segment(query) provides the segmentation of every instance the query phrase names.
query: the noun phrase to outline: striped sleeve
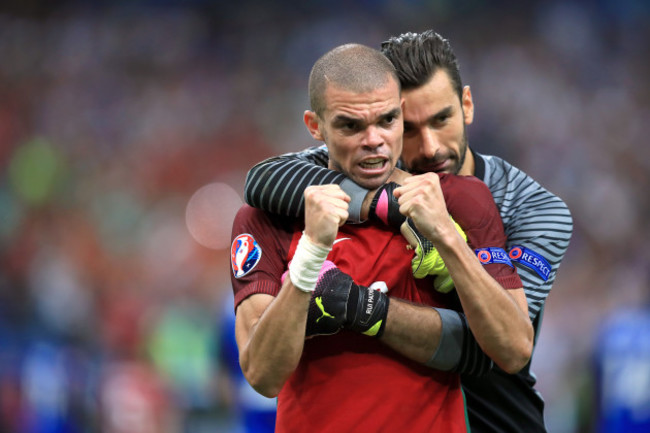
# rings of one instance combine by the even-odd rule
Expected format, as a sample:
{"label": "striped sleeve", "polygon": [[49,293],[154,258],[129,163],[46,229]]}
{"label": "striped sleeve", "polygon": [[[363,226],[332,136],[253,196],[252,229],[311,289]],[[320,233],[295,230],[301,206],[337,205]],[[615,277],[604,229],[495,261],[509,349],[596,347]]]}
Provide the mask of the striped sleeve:
{"label": "striped sleeve", "polygon": [[347,178],[342,174],[328,169],[328,157],[327,148],[323,145],[304,150],[300,152],[289,153],[267,159],[255,165],[247,174],[244,193],[246,204],[276,214],[297,217],[301,217],[304,212],[304,191],[309,185],[340,184]]}
{"label": "striped sleeve", "polygon": [[551,289],[561,262],[567,250],[572,233],[573,225],[571,214],[567,206],[561,199],[544,188],[524,172],[502,160],[492,156],[485,156],[486,166],[485,181],[492,193],[501,215],[508,240],[507,244],[511,258],[518,257],[514,262],[523,284],[528,304],[531,321],[539,314]]}

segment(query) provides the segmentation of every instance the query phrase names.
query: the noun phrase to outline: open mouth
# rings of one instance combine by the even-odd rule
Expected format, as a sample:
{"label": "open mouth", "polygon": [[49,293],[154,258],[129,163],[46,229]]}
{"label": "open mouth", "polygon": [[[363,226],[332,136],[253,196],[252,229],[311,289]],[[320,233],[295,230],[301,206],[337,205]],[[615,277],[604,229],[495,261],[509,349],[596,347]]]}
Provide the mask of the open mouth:
{"label": "open mouth", "polygon": [[379,158],[371,158],[364,161],[359,164],[362,168],[367,169],[378,169],[382,168],[385,164],[386,163],[386,159],[377,157]]}

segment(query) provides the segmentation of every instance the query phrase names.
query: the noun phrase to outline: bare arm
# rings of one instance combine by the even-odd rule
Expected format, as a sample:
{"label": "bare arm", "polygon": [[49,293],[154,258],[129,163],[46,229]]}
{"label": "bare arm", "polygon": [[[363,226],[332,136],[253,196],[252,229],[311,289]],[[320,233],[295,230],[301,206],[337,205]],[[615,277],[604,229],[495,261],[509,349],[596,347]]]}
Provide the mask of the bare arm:
{"label": "bare arm", "polygon": [[422,233],[435,244],[453,279],[470,327],[479,344],[486,354],[506,372],[518,372],[528,361],[532,353],[533,329],[527,314],[527,306],[523,289],[506,290],[490,276],[478,261],[474,253],[456,230],[448,215],[438,176],[431,173],[413,177],[404,181],[404,186],[394,191],[400,202],[400,212],[410,217]]}
{"label": "bare arm", "polygon": [[493,367],[493,362],[482,350],[471,332],[464,314],[452,310],[412,304],[398,299],[392,298],[389,309],[385,333],[381,338],[382,342],[407,357],[435,369],[445,371],[453,371],[463,374],[475,376],[480,376],[488,372]]}
{"label": "bare arm", "polygon": [[277,395],[286,381],[297,366],[303,349],[305,335],[305,326],[309,302],[311,294],[298,290],[287,277],[277,298],[263,294],[252,295],[241,303],[237,309],[235,333],[240,351],[240,365],[247,380],[259,393],[268,397],[273,397]]}
{"label": "bare arm", "polygon": [[423,364],[427,363],[439,346],[442,327],[441,317],[436,310],[428,306],[412,304],[392,297],[388,313],[385,332],[381,338],[382,342],[409,358]]}
{"label": "bare arm", "polygon": [[306,263],[300,260],[301,245],[300,242],[290,266],[289,276],[285,280],[277,297],[261,294],[252,295],[239,304],[236,314],[236,338],[240,353],[240,364],[245,377],[258,392],[268,397],[276,396],[297,366],[303,351],[309,304],[313,287],[306,287],[303,277],[307,269],[318,273],[337,234],[339,225],[343,224],[348,216],[347,210],[349,198],[336,184],[320,187],[310,187],[305,191],[306,211],[303,238],[313,246],[326,250],[319,263],[312,258],[308,269],[304,267],[297,269],[298,263]]}

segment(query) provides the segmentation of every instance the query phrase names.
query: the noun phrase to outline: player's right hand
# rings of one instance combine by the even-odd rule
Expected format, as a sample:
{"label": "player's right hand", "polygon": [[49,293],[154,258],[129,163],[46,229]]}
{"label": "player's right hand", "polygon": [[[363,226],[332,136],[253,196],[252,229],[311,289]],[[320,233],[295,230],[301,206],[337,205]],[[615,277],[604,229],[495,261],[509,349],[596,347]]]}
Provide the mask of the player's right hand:
{"label": "player's right hand", "polygon": [[349,216],[348,211],[348,204],[351,198],[341,189],[339,185],[332,184],[330,185],[324,185],[310,186],[306,188],[304,193],[305,203],[305,232],[313,242],[326,247],[331,247],[336,237],[339,227],[343,225],[347,220]]}

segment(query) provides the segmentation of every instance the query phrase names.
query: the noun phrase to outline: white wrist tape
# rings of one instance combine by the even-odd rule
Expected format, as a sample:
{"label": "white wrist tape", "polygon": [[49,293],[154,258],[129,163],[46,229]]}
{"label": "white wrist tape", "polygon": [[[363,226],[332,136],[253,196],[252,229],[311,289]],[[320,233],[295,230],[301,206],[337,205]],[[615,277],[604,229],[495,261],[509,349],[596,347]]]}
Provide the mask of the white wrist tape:
{"label": "white wrist tape", "polygon": [[313,292],[315,288],[321,268],[331,248],[327,248],[314,244],[304,232],[303,233],[298,243],[293,259],[289,265],[289,274],[292,284],[297,288],[305,292]]}

